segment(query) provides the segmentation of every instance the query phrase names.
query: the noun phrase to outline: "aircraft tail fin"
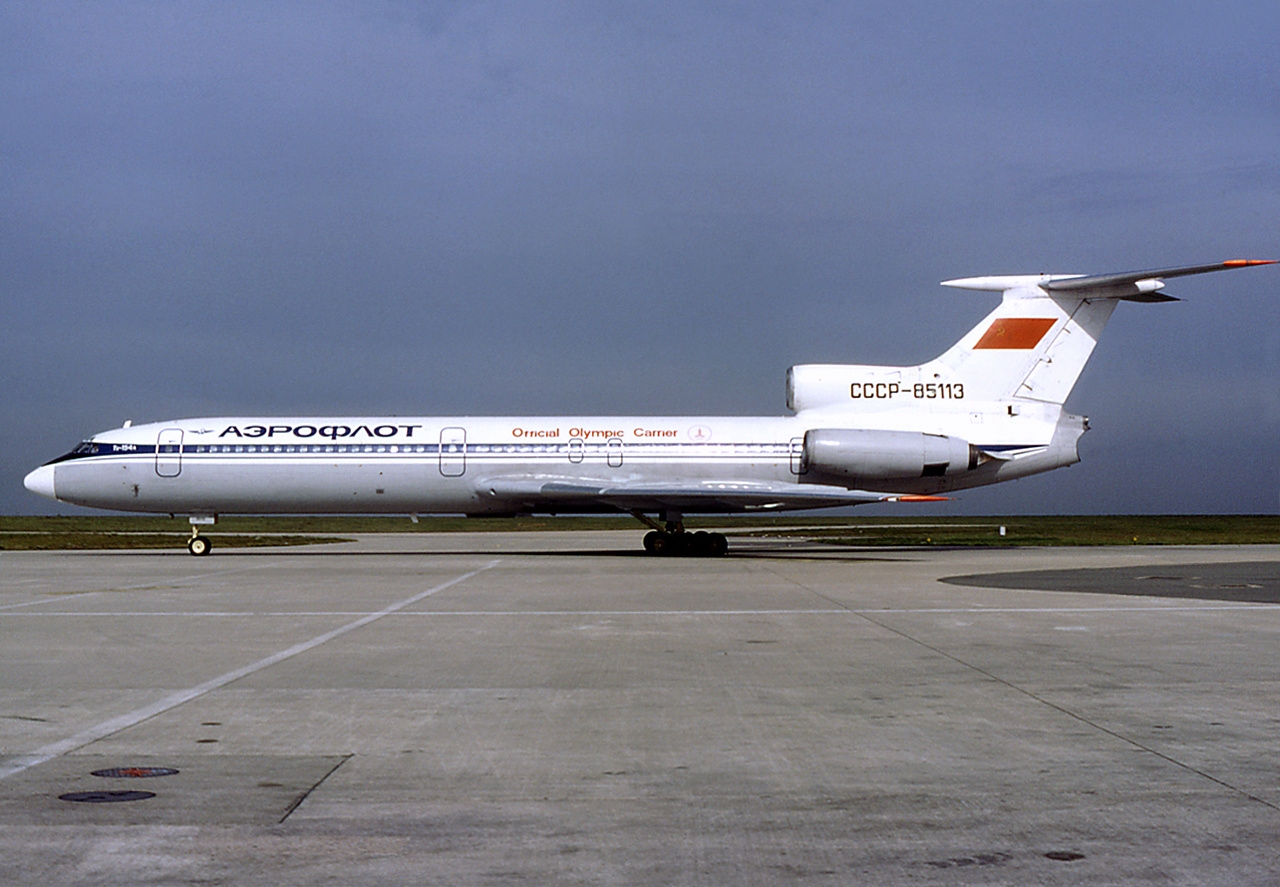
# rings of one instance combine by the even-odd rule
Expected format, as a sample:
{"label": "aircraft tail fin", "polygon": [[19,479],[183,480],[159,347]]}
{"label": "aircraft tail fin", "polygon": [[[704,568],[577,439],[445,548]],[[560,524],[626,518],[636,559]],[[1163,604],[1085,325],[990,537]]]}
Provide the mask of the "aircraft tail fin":
{"label": "aircraft tail fin", "polygon": [[1062,405],[1079,377],[1118,301],[1177,301],[1161,292],[1166,278],[1275,263],[1271,260],[1232,260],[1219,263],[1100,275],[1032,275],[979,277],[943,281],[944,286],[1003,292],[1002,303],[943,355],[921,368],[964,385],[967,398],[990,401],[1020,399]]}

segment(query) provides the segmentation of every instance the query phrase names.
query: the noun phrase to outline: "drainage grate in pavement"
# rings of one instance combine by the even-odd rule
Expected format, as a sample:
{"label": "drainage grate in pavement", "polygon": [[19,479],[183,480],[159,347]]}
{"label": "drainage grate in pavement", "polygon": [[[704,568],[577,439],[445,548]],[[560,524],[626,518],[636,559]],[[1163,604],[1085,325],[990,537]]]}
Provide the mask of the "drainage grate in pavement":
{"label": "drainage grate in pavement", "polygon": [[155,797],[154,792],[132,790],[134,791],[94,791],[66,793],[58,796],[60,800],[76,802],[93,803],[105,803],[122,802],[142,800]]}
{"label": "drainage grate in pavement", "polygon": [[174,775],[180,773],[177,769],[165,767],[120,767],[118,768],[110,768],[91,771],[91,775],[98,777],[111,778],[147,778]]}

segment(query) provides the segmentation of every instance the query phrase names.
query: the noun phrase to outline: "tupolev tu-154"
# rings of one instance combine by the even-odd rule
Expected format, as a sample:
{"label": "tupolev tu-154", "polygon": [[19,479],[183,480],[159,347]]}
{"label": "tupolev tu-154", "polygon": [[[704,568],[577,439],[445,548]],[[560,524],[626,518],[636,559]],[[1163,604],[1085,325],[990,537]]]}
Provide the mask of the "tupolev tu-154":
{"label": "tupolev tu-154", "polygon": [[724,534],[685,531],[684,514],[763,512],[939,498],[950,492],[1032,475],[1079,462],[1077,444],[1089,421],[1064,411],[1064,404],[1118,302],[1175,301],[1161,292],[1164,279],[1276,262],[1238,259],[1218,263],[1102,275],[1056,274],[977,277],[944,281],[946,286],[1002,293],[1001,303],[940,357],[917,366],[811,364],[791,366],[786,377],[787,416],[241,417],[183,419],[126,426],[98,433],[25,477],[28,490],[66,503],[125,511],[189,515],[191,554],[206,555],[212,543],[199,530],[226,514],[404,514],[459,513],[470,515],[629,513],[650,527],[643,546],[652,554],[721,555],[728,549]]}

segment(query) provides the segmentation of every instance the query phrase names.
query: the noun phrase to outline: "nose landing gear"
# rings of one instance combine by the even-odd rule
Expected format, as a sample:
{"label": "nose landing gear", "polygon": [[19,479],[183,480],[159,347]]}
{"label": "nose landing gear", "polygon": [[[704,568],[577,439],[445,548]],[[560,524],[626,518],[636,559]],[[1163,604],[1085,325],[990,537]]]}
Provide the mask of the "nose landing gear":
{"label": "nose landing gear", "polygon": [[205,556],[211,551],[212,545],[210,540],[206,537],[199,535],[199,529],[201,525],[212,525],[216,523],[216,516],[194,515],[189,518],[192,534],[187,544],[189,552],[195,556]]}

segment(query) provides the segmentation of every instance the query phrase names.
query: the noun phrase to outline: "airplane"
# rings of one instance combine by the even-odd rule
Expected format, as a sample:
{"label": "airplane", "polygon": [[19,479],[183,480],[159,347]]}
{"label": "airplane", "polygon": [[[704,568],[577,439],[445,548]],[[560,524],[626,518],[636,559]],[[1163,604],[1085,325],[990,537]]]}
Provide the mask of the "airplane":
{"label": "airplane", "polygon": [[945,353],[919,366],[799,364],[786,371],[787,417],[664,416],[422,417],[214,417],[133,424],[95,434],[67,453],[31,471],[24,480],[28,490],[65,503],[113,510],[189,515],[191,555],[207,555],[212,542],[199,531],[226,514],[459,514],[482,515],[629,513],[651,528],[643,542],[650,555],[720,556],[729,546],[724,534],[685,531],[685,514],[764,512],[888,502],[933,501],[955,491],[1024,477],[1077,463],[1077,441],[1089,427],[1087,418],[1066,413],[1063,406],[1118,302],[1178,301],[1160,291],[1168,278],[1276,263],[1272,260],[1235,259],[1218,263],[1101,275],[1055,274],[976,277],[943,281],[944,286],[1002,293],[1001,303]]}

